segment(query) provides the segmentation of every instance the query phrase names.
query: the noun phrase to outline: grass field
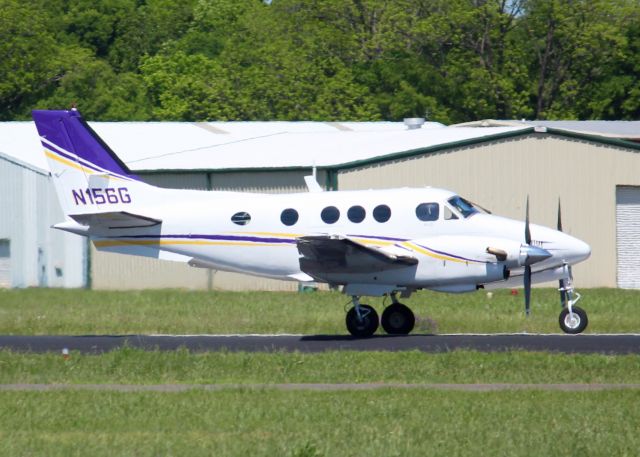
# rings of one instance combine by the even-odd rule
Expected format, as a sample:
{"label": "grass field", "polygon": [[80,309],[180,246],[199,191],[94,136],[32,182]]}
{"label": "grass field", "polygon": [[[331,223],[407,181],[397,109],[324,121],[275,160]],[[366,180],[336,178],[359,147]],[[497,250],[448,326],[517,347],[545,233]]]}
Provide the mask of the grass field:
{"label": "grass field", "polygon": [[[126,348],[99,355],[83,355],[73,351],[67,361],[59,353],[35,354],[0,351],[0,384],[200,384],[247,385],[222,391],[150,392],[89,391],[76,389],[60,391],[0,391],[0,455],[95,456],[219,455],[224,456],[476,456],[480,455],[635,456],[640,448],[640,390],[608,390],[597,392],[517,391],[471,392],[392,388],[372,391],[285,391],[269,388],[250,388],[250,384],[311,383],[504,383],[527,384],[561,383],[640,384],[640,356],[576,355],[520,352],[488,353],[461,351],[439,354],[412,352],[244,353],[223,352],[205,353],[144,351]],[[336,293],[209,293],[174,291],[114,292],[46,290],[0,291],[0,334],[250,333],[345,333],[343,307],[348,298]],[[407,302],[418,315],[417,332],[558,332],[556,291],[534,290],[533,317],[525,319],[521,297],[497,291],[491,300],[483,293],[458,296],[420,292]],[[640,327],[640,292],[600,289],[584,290],[581,305],[589,311],[591,332],[638,332]]]}
{"label": "grass field", "polygon": [[76,384],[99,383],[144,384],[178,383],[185,384],[343,383],[397,382],[404,383],[640,383],[640,355],[615,356],[592,354],[576,355],[520,352],[482,353],[467,351],[433,354],[416,351],[398,353],[345,351],[320,353],[244,353],[231,352],[190,353],[186,350],[170,352],[152,351],[127,348],[96,356],[73,353],[68,361],[59,353],[39,354],[19,354],[0,350],[0,383],[53,383]]}
{"label": "grass field", "polygon": [[457,392],[453,396],[430,390],[404,391],[390,389],[370,392],[296,392],[235,390],[219,392],[192,391],[179,393],[57,392],[0,392],[0,455],[93,456],[133,455],[138,456],[176,455],[255,456],[496,456],[635,456],[640,448],[638,391],[614,391],[583,393],[568,393],[535,391],[479,393]]}
{"label": "grass field", "polygon": [[[107,334],[160,333],[194,334],[201,333],[274,333],[345,334],[344,310],[349,298],[336,292],[295,293],[259,292],[236,293],[230,292],[201,292],[170,290],[131,292],[38,289],[24,290],[0,290],[0,334]],[[419,292],[406,301],[417,316],[416,332],[445,333],[468,332],[561,332],[558,325],[559,303],[557,291],[550,289],[533,289],[532,316],[524,318],[522,295],[513,296],[507,291],[496,291],[490,300],[484,292],[460,295]],[[588,311],[590,323],[587,332],[640,332],[640,292],[614,289],[584,289],[580,305]],[[382,310],[382,299],[370,299],[369,303]]]}

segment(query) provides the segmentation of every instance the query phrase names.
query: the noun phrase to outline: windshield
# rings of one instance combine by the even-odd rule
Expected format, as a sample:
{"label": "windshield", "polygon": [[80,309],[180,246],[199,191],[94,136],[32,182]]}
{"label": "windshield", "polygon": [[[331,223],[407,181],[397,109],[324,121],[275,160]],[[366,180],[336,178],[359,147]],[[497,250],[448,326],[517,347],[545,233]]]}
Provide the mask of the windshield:
{"label": "windshield", "polygon": [[449,199],[448,202],[456,209],[461,213],[463,217],[467,218],[472,215],[479,211],[469,202],[460,196],[456,196]]}

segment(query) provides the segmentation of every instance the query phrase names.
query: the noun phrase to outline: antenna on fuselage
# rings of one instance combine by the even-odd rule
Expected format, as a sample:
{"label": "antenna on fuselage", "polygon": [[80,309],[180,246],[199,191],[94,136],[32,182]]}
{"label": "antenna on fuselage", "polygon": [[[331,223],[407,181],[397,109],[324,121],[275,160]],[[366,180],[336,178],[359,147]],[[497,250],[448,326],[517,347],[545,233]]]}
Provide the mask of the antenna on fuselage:
{"label": "antenna on fuselage", "polygon": [[305,176],[304,179],[309,192],[323,192],[322,188],[317,181],[317,170],[316,165],[314,160],[312,167],[312,175]]}

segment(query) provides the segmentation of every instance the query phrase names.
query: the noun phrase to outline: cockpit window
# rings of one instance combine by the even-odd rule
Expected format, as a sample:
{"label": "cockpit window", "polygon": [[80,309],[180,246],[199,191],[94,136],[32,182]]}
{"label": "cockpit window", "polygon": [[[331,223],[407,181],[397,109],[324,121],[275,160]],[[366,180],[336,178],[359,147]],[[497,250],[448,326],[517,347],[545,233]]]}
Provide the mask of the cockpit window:
{"label": "cockpit window", "polygon": [[444,206],[444,219],[447,220],[454,220],[458,219],[458,218],[448,206]]}
{"label": "cockpit window", "polygon": [[448,202],[456,209],[461,213],[463,217],[467,218],[472,215],[479,211],[469,202],[463,198],[458,196],[456,196],[449,199]]}
{"label": "cockpit window", "polygon": [[439,203],[422,203],[417,206],[415,211],[418,219],[422,221],[434,221],[438,220],[439,216]]}

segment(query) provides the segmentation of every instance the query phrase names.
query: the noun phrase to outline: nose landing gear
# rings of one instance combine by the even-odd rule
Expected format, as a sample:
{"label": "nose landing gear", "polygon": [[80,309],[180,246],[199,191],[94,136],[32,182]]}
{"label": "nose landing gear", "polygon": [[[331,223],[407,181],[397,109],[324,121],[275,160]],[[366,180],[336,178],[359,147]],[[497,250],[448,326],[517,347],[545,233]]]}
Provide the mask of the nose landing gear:
{"label": "nose landing gear", "polygon": [[579,293],[575,292],[572,275],[570,267],[567,266],[568,270],[568,278],[560,280],[560,287],[559,287],[561,302],[563,308],[559,316],[559,324],[561,329],[568,334],[578,334],[583,332],[586,328],[588,324],[588,320],[587,313],[581,308],[574,305],[579,301],[581,297]]}

